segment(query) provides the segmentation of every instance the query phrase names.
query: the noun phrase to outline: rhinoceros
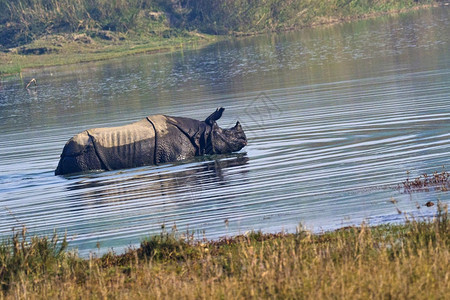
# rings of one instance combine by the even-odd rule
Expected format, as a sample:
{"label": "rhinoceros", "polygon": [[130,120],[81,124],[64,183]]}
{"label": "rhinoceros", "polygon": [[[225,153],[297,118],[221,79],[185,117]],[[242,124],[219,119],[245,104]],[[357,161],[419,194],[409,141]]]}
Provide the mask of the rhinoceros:
{"label": "rhinoceros", "polygon": [[247,144],[247,139],[239,121],[231,129],[221,129],[216,122],[222,115],[224,108],[219,108],[203,121],[182,117],[174,117],[163,115],[153,115],[131,124],[117,127],[88,129],[72,137],[65,145],[61,155],[59,163],[55,171],[55,175],[60,175],[83,172],[93,170],[112,170],[137,167],[171,162],[206,154],[224,154],[239,151]]}

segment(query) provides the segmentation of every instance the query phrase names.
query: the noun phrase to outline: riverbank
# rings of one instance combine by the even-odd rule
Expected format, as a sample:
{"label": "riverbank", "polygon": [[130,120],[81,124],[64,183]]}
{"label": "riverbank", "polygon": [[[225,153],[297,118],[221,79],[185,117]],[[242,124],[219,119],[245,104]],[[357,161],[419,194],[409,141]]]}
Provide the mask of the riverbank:
{"label": "riverbank", "polygon": [[442,203],[437,205],[437,217],[429,221],[407,220],[404,225],[385,225],[374,227],[367,226],[344,228],[333,232],[315,235],[301,229],[294,234],[270,234],[254,233],[213,242],[195,242],[192,236],[166,232],[163,228],[162,234],[144,240],[138,249],[130,249],[124,255],[107,254],[100,258],[81,259],[71,252],[67,252],[67,241],[56,238],[32,238],[30,242],[25,242],[26,232],[16,233],[11,240],[2,243],[0,247],[0,274],[2,290],[1,299],[39,299],[43,298],[84,299],[100,298],[121,299],[143,298],[148,299],[222,299],[263,298],[368,299],[394,298],[399,299],[443,299],[450,293],[450,234],[450,223],[446,207]]}
{"label": "riverbank", "polygon": [[[98,6],[97,19],[86,1],[82,0],[75,6],[69,0],[45,6],[41,0],[34,0],[32,5],[26,11],[26,3],[19,6],[10,5],[5,8],[0,20],[0,33],[3,52],[0,52],[0,76],[17,74],[28,68],[33,68],[102,60],[143,53],[158,53],[200,47],[219,40],[239,36],[255,35],[267,32],[294,30],[309,27],[333,24],[375,17],[387,14],[396,14],[418,9],[429,8],[443,3],[431,0],[417,1],[410,0],[396,1],[387,0],[374,3],[367,3],[359,1],[334,1],[326,4],[315,1],[305,1],[300,4],[274,0],[262,3],[252,4],[245,1],[236,1],[224,4],[220,1],[199,1],[195,7],[178,7],[173,2],[143,0],[147,5],[139,4],[141,8],[136,10],[134,1],[128,2],[114,8],[116,16],[103,20],[113,9],[107,1]],[[5,4],[0,2],[0,8]]]}
{"label": "riverbank", "polygon": [[185,49],[195,49],[216,41],[220,39],[220,37],[204,34],[194,33],[184,33],[183,36],[167,38],[150,37],[146,38],[121,39],[120,35],[109,32],[105,32],[105,37],[96,37],[92,38],[85,34],[60,34],[43,37],[25,46],[13,49],[7,53],[0,53],[0,74],[5,76],[17,74],[27,69],[87,62],[106,60],[130,55],[169,52]]}

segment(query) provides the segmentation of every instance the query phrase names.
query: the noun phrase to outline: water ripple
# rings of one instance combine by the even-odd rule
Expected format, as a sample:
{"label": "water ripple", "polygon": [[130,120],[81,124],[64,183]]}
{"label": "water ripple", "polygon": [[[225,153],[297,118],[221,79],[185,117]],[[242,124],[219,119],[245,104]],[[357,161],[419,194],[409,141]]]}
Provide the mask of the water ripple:
{"label": "water ripple", "polygon": [[[436,190],[410,195],[397,188],[402,181],[449,166],[450,134],[450,87],[449,22],[444,9],[322,28],[222,42],[204,49],[175,54],[126,58],[109,62],[43,69],[25,76],[39,77],[39,85],[30,91],[24,90],[19,79],[11,79],[0,84],[0,235],[8,236],[13,228],[27,227],[32,233],[47,234],[54,230],[67,231],[73,247],[77,247],[82,255],[96,250],[98,241],[101,253],[112,247],[118,251],[129,245],[135,245],[146,235],[160,232],[162,225],[195,232],[197,237],[217,238],[254,229],[272,232],[282,230],[294,231],[300,222],[315,231],[328,230],[366,220],[372,224],[401,221],[405,218],[396,209],[421,217],[433,216],[435,209],[422,206],[427,201],[450,202],[449,192]],[[249,144],[238,154],[204,157],[177,163],[64,177],[53,176],[61,150],[68,138],[88,128],[126,124],[148,115],[162,113],[203,119],[219,106],[226,106],[226,112],[219,122],[222,127],[232,126],[238,118],[247,133]],[[389,201],[393,197],[397,202],[396,207]]]}

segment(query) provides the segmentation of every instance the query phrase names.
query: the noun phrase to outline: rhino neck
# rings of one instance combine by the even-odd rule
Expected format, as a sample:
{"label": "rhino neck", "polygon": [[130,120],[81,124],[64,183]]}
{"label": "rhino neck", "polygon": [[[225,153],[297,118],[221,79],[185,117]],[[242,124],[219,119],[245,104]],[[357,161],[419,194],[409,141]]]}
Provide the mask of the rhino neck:
{"label": "rhino neck", "polygon": [[188,118],[176,117],[171,117],[167,116],[167,122],[172,125],[176,127],[180,132],[188,137],[192,144],[196,149],[196,155],[213,154],[212,143],[212,127],[204,122]]}

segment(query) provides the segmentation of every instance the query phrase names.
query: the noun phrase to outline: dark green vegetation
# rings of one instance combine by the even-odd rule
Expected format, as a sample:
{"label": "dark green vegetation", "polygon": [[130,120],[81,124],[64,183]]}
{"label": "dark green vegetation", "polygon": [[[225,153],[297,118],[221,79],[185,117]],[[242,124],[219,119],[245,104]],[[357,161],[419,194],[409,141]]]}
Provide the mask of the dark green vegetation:
{"label": "dark green vegetation", "polygon": [[161,234],[144,240],[138,249],[131,249],[122,255],[109,253],[100,258],[81,259],[74,254],[65,250],[67,246],[66,238],[27,238],[25,230],[0,244],[0,258],[1,298],[37,298],[90,299],[105,298],[120,299],[153,298],[188,299],[278,298],[357,299],[379,298],[396,299],[443,299],[450,293],[450,247],[449,222],[447,209],[440,202],[437,206],[438,216],[430,221],[409,220],[403,225],[385,225],[371,228],[366,226],[346,228],[317,236],[301,230],[294,234],[270,234],[254,233],[213,242],[195,242],[190,234],[183,236],[176,232],[169,233],[164,230]]}
{"label": "dark green vegetation", "polygon": [[285,30],[339,22],[393,12],[440,3],[436,0],[330,0],[324,1],[300,0],[200,0],[194,1],[182,0],[0,0],[0,73],[18,73],[22,68],[96,60],[144,52],[165,51],[215,40],[211,35],[243,35],[271,31]]}

